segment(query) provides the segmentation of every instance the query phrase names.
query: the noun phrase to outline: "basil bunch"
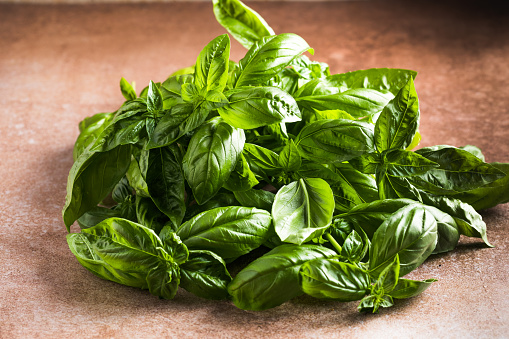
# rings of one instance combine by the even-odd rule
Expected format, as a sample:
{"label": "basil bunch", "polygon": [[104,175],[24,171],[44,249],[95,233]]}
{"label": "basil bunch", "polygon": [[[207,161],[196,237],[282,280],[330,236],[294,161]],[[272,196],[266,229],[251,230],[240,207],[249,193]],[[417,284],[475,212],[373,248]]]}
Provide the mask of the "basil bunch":
{"label": "basil bunch", "polygon": [[[73,154],[75,161],[69,175],[63,217],[67,230],[77,220],[82,232],[67,235],[69,247],[83,266],[101,278],[144,289],[162,298],[173,299],[179,286],[201,297],[215,299],[230,298],[240,309],[261,310],[273,307],[304,293],[315,297],[347,301],[360,300],[359,310],[377,312],[380,307],[391,307],[394,298],[412,298],[426,289],[434,280],[415,281],[401,278],[422,264],[430,254],[451,251],[462,235],[481,238],[487,245],[486,226],[477,210],[509,202],[509,164],[488,164],[477,147],[434,146],[411,151],[419,142],[419,104],[414,85],[415,71],[396,69],[371,69],[331,75],[326,64],[312,61],[301,53],[313,51],[303,38],[291,33],[277,35],[257,13],[237,0],[212,0],[217,21],[249,51],[238,63],[230,60],[230,41],[227,33],[214,39],[201,51],[194,66],[180,70],[161,83],[151,82],[139,95],[123,77],[119,85],[126,100],[116,112],[97,114],[82,121]],[[271,250],[248,264],[232,279],[226,265],[263,245]]]}

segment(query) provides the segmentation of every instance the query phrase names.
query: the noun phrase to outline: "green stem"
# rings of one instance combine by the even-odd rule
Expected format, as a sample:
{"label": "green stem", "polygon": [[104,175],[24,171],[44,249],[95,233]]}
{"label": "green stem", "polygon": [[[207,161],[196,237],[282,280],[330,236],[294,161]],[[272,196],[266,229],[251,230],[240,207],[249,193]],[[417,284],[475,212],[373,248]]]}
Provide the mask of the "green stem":
{"label": "green stem", "polygon": [[326,236],[327,238],[336,250],[338,254],[340,254],[342,249],[342,248],[332,236],[330,233],[326,233]]}

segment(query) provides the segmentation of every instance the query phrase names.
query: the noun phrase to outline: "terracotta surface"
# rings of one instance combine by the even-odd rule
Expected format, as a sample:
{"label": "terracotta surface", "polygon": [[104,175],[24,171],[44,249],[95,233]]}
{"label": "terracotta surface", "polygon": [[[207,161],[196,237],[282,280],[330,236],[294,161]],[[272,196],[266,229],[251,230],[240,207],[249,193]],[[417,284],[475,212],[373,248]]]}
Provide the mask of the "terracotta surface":
{"label": "terracotta surface", "polygon": [[[148,293],[99,279],[80,266],[67,247],[61,214],[68,171],[72,164],[72,146],[78,133],[77,124],[83,118],[96,112],[114,110],[123,102],[117,84],[121,76],[137,81],[139,89],[151,80],[162,80],[173,70],[192,64],[203,46],[224,30],[215,22],[210,3],[170,3],[147,5],[80,5],[74,6],[0,5],[0,177],[2,181],[0,200],[0,338],[37,337],[47,338],[92,337],[138,338],[157,337],[457,337],[507,337],[509,333],[509,204],[482,213],[488,227],[488,237],[497,248],[487,249],[479,240],[463,238],[456,251],[432,257],[410,276],[417,279],[435,278],[439,280],[421,296],[403,301],[377,315],[356,313],[357,302],[343,303],[301,297],[274,309],[262,312],[248,312],[237,309],[228,301],[205,301],[181,290],[173,301],[160,300]],[[488,161],[509,162],[509,7],[493,1],[467,3],[463,1],[429,5],[425,2],[252,3],[277,32],[295,32],[304,37],[316,50],[315,59],[328,62],[334,73],[374,67],[396,67],[414,69],[420,73],[415,84],[420,97],[422,145],[447,144],[459,146],[469,143],[482,147]],[[245,51],[234,42],[232,57],[238,60]]]}

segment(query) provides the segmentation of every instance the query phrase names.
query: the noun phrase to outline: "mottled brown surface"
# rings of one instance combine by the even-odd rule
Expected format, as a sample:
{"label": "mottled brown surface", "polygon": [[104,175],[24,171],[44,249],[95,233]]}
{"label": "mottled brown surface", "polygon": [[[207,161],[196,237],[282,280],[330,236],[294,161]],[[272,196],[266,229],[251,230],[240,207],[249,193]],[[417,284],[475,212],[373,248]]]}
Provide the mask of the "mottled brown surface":
{"label": "mottled brown surface", "polygon": [[[499,206],[483,213],[494,249],[485,248],[477,239],[463,239],[455,251],[432,258],[410,276],[418,279],[435,278],[440,280],[419,297],[399,302],[377,315],[356,313],[357,303],[342,303],[301,297],[274,309],[262,312],[248,312],[237,309],[230,303],[203,300],[181,290],[173,301],[159,300],[148,293],[99,279],[80,266],[67,247],[61,210],[64,200],[67,174],[72,164],[72,145],[78,133],[77,124],[82,118],[96,112],[114,110],[123,102],[117,84],[121,76],[137,81],[139,89],[151,80],[163,80],[172,70],[192,64],[203,46],[224,30],[216,23],[209,3],[170,3],[149,5],[100,5],[72,6],[0,5],[0,177],[3,183],[0,198],[0,338],[35,337],[49,338],[90,337],[138,338],[179,336],[186,337],[375,337],[507,337],[509,332],[509,268],[508,264],[509,205]],[[509,9],[492,1],[436,4],[400,2],[252,3],[277,32],[297,32],[316,49],[315,59],[330,63],[333,73],[373,67],[396,67],[414,69],[419,72],[416,84],[421,104],[423,145],[442,144],[461,145],[471,143],[483,148],[488,161],[509,162]],[[233,43],[232,57],[238,60],[245,52],[239,44]]]}

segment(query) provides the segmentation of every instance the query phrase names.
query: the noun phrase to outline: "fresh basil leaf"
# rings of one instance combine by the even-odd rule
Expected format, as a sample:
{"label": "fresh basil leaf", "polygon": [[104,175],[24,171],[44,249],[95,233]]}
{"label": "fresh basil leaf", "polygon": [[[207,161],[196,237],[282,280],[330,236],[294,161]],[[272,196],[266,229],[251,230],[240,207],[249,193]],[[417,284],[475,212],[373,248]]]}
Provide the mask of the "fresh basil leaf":
{"label": "fresh basil leaf", "polygon": [[163,108],[163,101],[162,94],[158,86],[152,81],[150,81],[149,85],[149,89],[147,95],[147,108],[148,112],[156,114],[162,110]]}
{"label": "fresh basil leaf", "polygon": [[180,281],[180,270],[177,264],[170,262],[165,262],[167,263],[162,263],[150,270],[147,275],[146,279],[148,287],[150,293],[164,299],[173,299],[177,292]]}
{"label": "fresh basil leaf", "polygon": [[242,153],[241,153],[234,170],[231,173],[229,177],[224,184],[223,187],[233,192],[244,191],[250,190],[253,187],[259,183],[254,174],[250,169],[250,167],[246,159]]}
{"label": "fresh basil leaf", "polygon": [[419,106],[417,94],[415,90],[413,79],[411,77],[406,85],[402,87],[394,99],[391,100],[383,110],[376,123],[374,132],[376,149],[380,152],[390,149],[405,149],[410,145],[417,130],[419,125]]}
{"label": "fresh basil leaf", "polygon": [[393,306],[393,300],[391,296],[383,294],[381,295],[370,295],[363,298],[358,306],[358,312],[367,312],[378,313],[379,307],[387,308]]}
{"label": "fresh basil leaf", "polygon": [[390,293],[391,296],[395,298],[400,299],[410,298],[418,295],[425,291],[432,283],[438,281],[435,279],[429,279],[421,281],[418,281],[406,279],[399,279],[398,283],[394,289]]}
{"label": "fresh basil leaf", "polygon": [[276,232],[282,241],[301,245],[300,244],[322,235],[331,222],[334,209],[334,199],[332,191],[329,185],[323,179],[315,178],[310,178],[306,179],[300,179],[282,187],[276,195],[272,209],[272,215]]}
{"label": "fresh basil leaf", "polygon": [[367,174],[376,174],[379,169],[382,165],[383,161],[380,153],[365,153],[360,156],[349,160],[348,162],[356,169],[362,173]]}
{"label": "fresh basil leaf", "polygon": [[150,150],[148,161],[148,166],[146,176],[148,191],[157,208],[169,217],[177,228],[180,224],[185,214],[186,207],[185,200],[186,195],[184,177],[181,166],[182,156],[179,148],[174,144],[169,146]]}
{"label": "fresh basil leaf", "polygon": [[373,135],[373,130],[371,124],[360,122],[342,119],[335,120],[320,120],[307,125],[301,130],[295,141],[299,151],[302,156],[310,160],[320,163],[333,163],[347,161],[366,153],[374,152]]}
{"label": "fresh basil leaf", "polygon": [[217,208],[199,214],[181,225],[177,232],[177,234],[188,248],[192,250],[209,250],[219,255],[227,262],[247,253],[261,245],[266,239],[268,235],[267,233],[272,221],[270,214],[266,211],[253,208],[233,206],[231,207]]}
{"label": "fresh basil leaf", "polygon": [[116,217],[122,217],[120,210],[112,209],[100,206],[97,206],[86,212],[80,217],[77,220],[78,224],[81,229],[92,227],[105,220],[109,218]]}
{"label": "fresh basil leaf", "polygon": [[[194,82],[194,75],[184,74],[186,75],[180,75],[172,76],[162,83],[160,89],[162,94],[163,102],[163,109],[169,109],[178,104],[183,104],[182,93],[182,86],[187,83],[191,83]],[[194,66],[193,71],[194,73]]]}
{"label": "fresh basil leaf", "polygon": [[203,99],[201,95],[200,89],[194,84],[192,83],[183,83],[181,87],[181,96],[183,101],[186,102],[195,104],[196,103],[200,103]]}
{"label": "fresh basil leaf", "polygon": [[192,293],[200,297],[208,299],[224,299],[228,298],[227,286],[232,279],[222,258],[213,252],[201,250],[193,250],[189,252],[189,258],[185,263],[180,266],[181,279],[180,286]]}
{"label": "fresh basil leaf", "polygon": [[126,145],[118,147],[106,152],[93,152],[87,151],[83,152],[73,165],[68,176],[66,201],[62,213],[63,218],[68,231],[73,222],[83,215],[86,212],[94,208],[106,197],[125,174],[131,162],[131,145]]}
{"label": "fresh basil leaf", "polygon": [[275,198],[275,194],[271,192],[263,190],[252,189],[245,191],[238,191],[234,192],[235,198],[239,201],[242,206],[249,207],[254,207],[266,210],[270,212],[272,209],[272,205]]}
{"label": "fresh basil leaf", "polygon": [[359,88],[365,88],[380,91],[388,91],[396,95],[399,91],[411,78],[415,78],[417,73],[414,71],[399,69],[375,68],[373,69],[362,70],[339,74],[331,75],[325,78],[314,80],[301,87],[296,94],[297,97],[303,96],[322,95],[332,94],[344,92],[350,89]]}
{"label": "fresh basil leaf", "polygon": [[279,158],[278,154],[270,150],[264,148],[255,144],[246,143],[244,146],[243,153],[247,160],[251,168],[255,173],[260,175],[262,173],[268,176],[274,176],[279,174],[284,170],[279,163]]}
{"label": "fresh basil leaf", "polygon": [[262,85],[275,76],[286,67],[290,65],[293,60],[301,54],[307,51],[313,51],[306,42],[306,41],[296,34],[288,33],[263,37],[252,45],[244,57],[239,62],[238,66],[231,74],[233,87],[250,86]]}
{"label": "fresh basil leaf", "polygon": [[120,87],[122,94],[126,100],[134,100],[138,97],[137,96],[134,88],[123,76],[120,81]]}
{"label": "fresh basil leaf", "polygon": [[237,128],[250,129],[282,122],[293,122],[301,120],[300,110],[292,96],[276,87],[244,87],[226,94],[229,102],[229,104],[217,109],[222,118],[231,125]]}
{"label": "fresh basil leaf", "polygon": [[187,207],[185,219],[186,221],[203,212],[213,209],[221,207],[238,206],[239,204],[235,197],[232,193],[225,191],[221,191],[203,205],[193,204]]}
{"label": "fresh basil leaf", "polygon": [[356,88],[340,93],[325,95],[301,96],[296,97],[296,101],[300,108],[303,109],[324,111],[329,110],[341,110],[356,118],[359,118],[375,114],[382,110],[394,96],[389,92],[360,88]]}
{"label": "fresh basil leaf", "polygon": [[205,89],[208,91],[223,91],[226,85],[228,77],[228,72],[230,48],[230,41],[227,34],[224,34],[212,40],[201,52],[197,59],[195,72],[194,75],[194,84],[200,89]]}
{"label": "fresh basil leaf", "polygon": [[263,37],[273,35],[275,34],[272,29],[258,13],[238,0],[213,0],[213,8],[216,19],[232,36],[246,48],[250,48],[252,45]]}
{"label": "fresh basil leaf", "polygon": [[129,185],[134,189],[137,196],[146,197],[150,197],[148,190],[147,184],[142,174],[138,161],[132,156],[131,159],[131,163],[127,172],[126,171],[126,176],[129,182]]}
{"label": "fresh basil leaf", "polygon": [[492,247],[487,238],[486,230],[486,226],[480,214],[476,212],[474,208],[468,204],[456,199],[445,197],[426,195],[422,194],[423,203],[437,208],[453,217],[458,227],[458,231],[462,234],[471,237],[481,238],[487,246]]}
{"label": "fresh basil leaf", "polygon": [[319,120],[334,119],[340,119],[355,120],[355,118],[351,115],[345,111],[337,109],[331,110],[318,110],[312,109],[314,110],[303,110],[303,118],[307,123],[311,123]]}
{"label": "fresh basil leaf", "polygon": [[423,263],[426,258],[431,254],[435,247],[437,240],[437,223],[432,214],[422,207],[418,205],[410,205],[400,209],[383,222],[374,234],[371,246],[369,258],[369,264],[370,274],[376,278],[387,266],[393,262],[395,256],[399,254],[400,266],[400,275],[404,276]]}
{"label": "fresh basil leaf", "polygon": [[485,162],[485,158],[482,152],[478,147],[471,145],[466,145],[458,148],[465,151],[466,151],[474,155],[482,161]]}
{"label": "fresh basil leaf", "polygon": [[435,146],[420,149],[415,152],[420,155],[434,162],[438,163],[440,167],[430,170],[423,174],[410,179],[413,185],[427,192],[435,194],[452,194],[471,190],[491,183],[506,176],[504,172],[489,164],[485,163],[481,160],[467,151],[452,147],[442,146]]}
{"label": "fresh basil leaf", "polygon": [[383,166],[389,175],[399,177],[409,177],[424,174],[440,165],[424,157],[415,152],[395,149],[384,154],[383,159]]}
{"label": "fresh basil leaf", "polygon": [[137,196],[136,201],[136,213],[137,219],[140,224],[153,230],[158,234],[162,229],[166,223],[171,222],[167,215],[160,210],[159,209],[151,198]]}
{"label": "fresh basil leaf", "polygon": [[379,197],[381,200],[386,199],[410,199],[422,202],[420,191],[409,182],[410,178],[400,177],[394,176],[386,172],[382,172],[377,174],[377,179],[376,177],[377,184],[379,191]]}
{"label": "fresh basil leaf", "polygon": [[437,235],[438,237],[436,246],[432,253],[433,254],[441,253],[453,250],[456,246],[458,242],[460,237],[459,228],[454,218],[448,214],[444,212],[433,206],[423,205],[426,210],[432,214],[437,222]]}
{"label": "fresh basil leaf", "polygon": [[154,131],[147,146],[148,149],[167,146],[171,144],[187,133],[191,132],[201,125],[206,119],[209,111],[205,110],[199,106],[195,107],[192,103],[184,103],[175,106],[161,118]]}
{"label": "fresh basil leaf", "polygon": [[263,310],[277,306],[293,298],[302,294],[299,279],[299,272],[302,265],[308,261],[319,258],[325,258],[333,256],[335,252],[324,247],[313,245],[281,245],[255,260],[238,273],[228,287],[228,291],[232,298],[234,304],[239,308],[246,310]]}
{"label": "fresh basil leaf", "polygon": [[353,264],[359,263],[363,259],[367,252],[367,247],[363,242],[362,236],[354,230],[352,230],[345,240],[341,248],[341,254],[340,252],[341,257],[346,259]]}
{"label": "fresh basil leaf", "polygon": [[381,295],[388,294],[393,291],[397,284],[399,279],[400,271],[400,265],[399,254],[396,254],[392,262],[383,269],[377,279],[375,283],[372,287],[372,294]]}
{"label": "fresh basil leaf", "polygon": [[458,199],[471,205],[476,210],[481,210],[493,207],[497,205],[509,202],[509,163],[490,163],[490,165],[504,172],[506,176],[491,183],[472,190],[453,195],[452,197]]}
{"label": "fresh basil leaf", "polygon": [[202,125],[196,133],[192,137],[182,163],[183,170],[187,181],[192,189],[194,198],[198,204],[203,204],[215,195],[227,180],[234,169],[239,159],[244,146],[245,138],[243,130],[232,127],[220,118],[217,117]]}
{"label": "fresh basil leaf", "polygon": [[136,115],[123,118],[116,117],[101,133],[90,148],[91,151],[102,152],[107,152],[121,145],[136,144],[141,144],[147,136],[146,123],[146,119],[139,115]]}
{"label": "fresh basil leaf", "polygon": [[81,154],[91,145],[94,144],[104,130],[111,122],[114,118],[114,113],[98,113],[91,117],[85,119],[79,124],[80,130],[80,134],[77,139],[74,145],[73,152],[73,160],[76,161]]}
{"label": "fresh basil leaf", "polygon": [[302,160],[298,150],[293,140],[290,140],[280,153],[278,159],[279,163],[284,170],[288,172],[292,171],[296,171],[300,168],[302,164]]}
{"label": "fresh basil leaf", "polygon": [[336,209],[340,211],[347,211],[359,204],[378,200],[378,191],[375,180],[369,175],[364,174],[356,170],[349,163],[335,163],[334,168],[335,172],[338,176],[339,180],[331,184],[335,199]]}
{"label": "fresh basil leaf", "polygon": [[370,277],[365,271],[352,264],[341,262],[335,259],[320,258],[304,263],[300,269],[301,287],[304,293],[316,298],[322,298],[333,299],[341,301],[352,301],[361,299],[368,293],[370,286]]}

